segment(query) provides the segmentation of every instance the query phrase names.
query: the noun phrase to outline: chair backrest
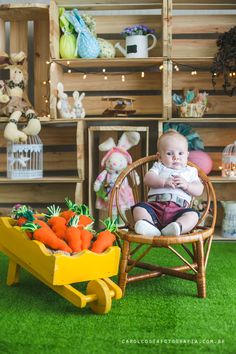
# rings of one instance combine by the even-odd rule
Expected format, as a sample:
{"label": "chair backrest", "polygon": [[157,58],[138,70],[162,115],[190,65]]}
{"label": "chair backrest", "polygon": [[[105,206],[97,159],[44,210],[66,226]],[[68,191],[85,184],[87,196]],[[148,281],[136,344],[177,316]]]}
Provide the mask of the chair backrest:
{"label": "chair backrest", "polygon": [[[108,212],[110,217],[112,217],[112,207],[115,203],[117,209],[117,213],[124,223],[124,228],[128,228],[132,230],[134,228],[134,224],[133,219],[131,215],[131,211],[124,211],[119,204],[119,195],[121,186],[125,179],[128,179],[128,182],[132,190],[135,204],[141,201],[147,201],[148,192],[149,188],[144,184],[144,177],[148,170],[150,169],[154,162],[159,161],[156,155],[151,156],[145,157],[138,160],[129,165],[126,169],[124,169],[117,179],[111,193]],[[204,186],[204,190],[201,197],[206,203],[206,204],[197,225],[202,225],[206,219],[208,215],[211,215],[209,227],[213,227],[214,228],[216,220],[217,205],[215,193],[213,186],[206,174],[197,166],[189,161],[188,165],[193,166],[198,170],[198,174]],[[138,183],[137,175],[139,176],[140,182]]]}

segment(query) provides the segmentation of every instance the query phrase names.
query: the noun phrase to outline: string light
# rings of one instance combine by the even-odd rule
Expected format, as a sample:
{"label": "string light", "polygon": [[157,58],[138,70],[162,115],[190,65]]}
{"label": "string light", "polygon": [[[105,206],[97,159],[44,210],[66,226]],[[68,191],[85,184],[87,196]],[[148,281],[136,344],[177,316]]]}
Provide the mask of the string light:
{"label": "string light", "polygon": [[104,79],[105,80],[109,79],[108,78],[105,74]]}
{"label": "string light", "polygon": [[71,73],[72,72],[71,69],[68,69],[68,73]]}
{"label": "string light", "polygon": [[70,61],[67,61],[67,65],[70,65]]}
{"label": "string light", "polygon": [[160,65],[159,68],[161,70],[163,70],[163,65]]}
{"label": "string light", "polygon": [[43,85],[46,85],[48,83],[45,81],[43,81]]}
{"label": "string light", "polygon": [[145,77],[145,73],[143,72],[141,72],[141,77],[144,78]]}
{"label": "string light", "polygon": [[176,65],[175,64],[174,69],[177,71],[179,71],[179,67]]}
{"label": "string light", "polygon": [[122,82],[125,82],[125,75],[122,75]]}
{"label": "string light", "polygon": [[46,61],[46,64],[49,65],[50,63],[50,61]]}
{"label": "string light", "polygon": [[105,67],[104,69],[103,67],[102,72],[105,73],[106,71]]}
{"label": "string light", "polygon": [[84,81],[87,77],[87,75],[85,73],[83,76]]}
{"label": "string light", "polygon": [[194,69],[191,73],[192,76],[197,75],[197,71],[195,70]]}

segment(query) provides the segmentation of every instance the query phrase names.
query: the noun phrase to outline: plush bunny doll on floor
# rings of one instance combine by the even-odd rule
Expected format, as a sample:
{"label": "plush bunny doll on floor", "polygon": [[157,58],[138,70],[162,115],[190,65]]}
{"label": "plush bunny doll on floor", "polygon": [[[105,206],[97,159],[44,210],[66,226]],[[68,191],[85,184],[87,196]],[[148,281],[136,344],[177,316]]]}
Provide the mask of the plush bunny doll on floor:
{"label": "plush bunny doll on floor", "polygon": [[[7,140],[15,142],[26,141],[27,139],[27,135],[36,135],[40,132],[41,128],[41,124],[26,95],[24,91],[27,80],[27,75],[23,68],[23,63],[26,57],[23,51],[12,55],[8,58],[8,65],[4,64],[4,69],[10,69],[10,79],[5,81],[6,93],[10,98],[9,102],[0,108],[0,115],[4,115],[9,117],[9,122],[6,126],[4,132],[4,136]],[[17,124],[21,116],[25,116],[27,120],[27,126],[21,131],[18,130]]]}
{"label": "plush bunny doll on floor", "polygon": [[[115,183],[115,182],[121,171],[125,169],[127,165],[132,163],[132,158],[128,151],[131,147],[137,145],[140,140],[140,134],[137,132],[124,132],[118,142],[117,147],[113,139],[114,138],[109,138],[98,146],[100,151],[107,151],[101,162],[101,166],[104,170],[99,174],[94,183],[94,190],[97,196],[96,203],[96,208],[98,209],[107,210],[109,201],[110,192]],[[134,204],[134,200],[132,191],[127,179],[123,183],[120,192],[120,203],[121,207],[124,211],[131,208],[130,207]],[[113,205],[113,216],[114,218],[117,214],[115,205]],[[136,173],[136,179],[138,185],[140,183],[138,175]]]}

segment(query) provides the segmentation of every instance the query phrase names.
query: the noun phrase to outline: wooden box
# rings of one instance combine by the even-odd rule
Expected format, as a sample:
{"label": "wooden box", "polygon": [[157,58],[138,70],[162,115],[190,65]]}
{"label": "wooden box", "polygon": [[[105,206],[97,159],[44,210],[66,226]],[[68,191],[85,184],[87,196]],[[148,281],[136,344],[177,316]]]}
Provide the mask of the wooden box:
{"label": "wooden box", "polygon": [[88,135],[89,154],[88,158],[89,162],[88,169],[88,186],[89,206],[92,213],[96,220],[107,217],[107,212],[102,210],[102,211],[95,210],[96,194],[94,191],[94,183],[98,175],[101,171],[101,159],[105,156],[106,152],[99,151],[98,146],[111,136],[114,140],[115,144],[117,144],[119,139],[123,132],[135,131],[140,133],[140,142],[135,146],[130,148],[129,153],[131,154],[133,161],[137,160],[137,159],[148,155],[149,147],[149,128],[142,126],[138,127],[130,126],[123,126],[119,127],[115,126],[93,126],[89,128]]}
{"label": "wooden box", "polygon": [[[100,0],[95,2],[80,1],[77,7],[81,14],[85,13],[94,17],[96,21],[96,31],[98,37],[109,40],[114,45],[117,41],[124,47],[124,40],[121,36],[121,31],[126,27],[136,24],[144,24],[155,30],[158,38],[157,46],[149,52],[149,58],[141,59],[127,59],[116,49],[116,57],[111,59],[104,59],[100,58],[94,59],[76,59],[70,60],[60,59],[59,50],[59,44],[60,32],[58,14],[59,7],[63,6],[67,9],[73,9],[76,5],[71,1],[63,1],[58,0],[50,2],[50,52],[53,63],[51,65],[51,93],[50,106],[51,118],[60,118],[56,106],[57,84],[59,81],[63,83],[65,91],[70,97],[70,103],[74,103],[71,97],[74,90],[87,93],[83,101],[87,117],[102,116],[103,111],[107,108],[106,102],[101,99],[105,96],[127,96],[135,98],[134,107],[136,111],[135,116],[153,116],[161,117],[163,100],[162,89],[162,71],[159,67],[163,64],[163,57],[167,40],[165,40],[166,18],[164,15],[166,8],[162,9],[162,2],[145,2],[129,0],[126,4],[122,1],[117,1],[109,2]],[[113,20],[116,15],[116,21]]]}
{"label": "wooden box", "polygon": [[[0,49],[8,53],[15,53],[20,51],[24,51],[28,57],[28,61],[24,65],[29,74],[28,89],[28,95],[32,104],[39,115],[44,116],[49,113],[49,107],[48,103],[49,97],[49,85],[48,81],[49,77],[49,67],[46,63],[49,59],[49,20],[48,5],[44,4],[28,4],[8,4],[0,5]],[[4,77],[3,71],[1,71],[0,78]],[[31,49],[33,46],[33,52]]]}

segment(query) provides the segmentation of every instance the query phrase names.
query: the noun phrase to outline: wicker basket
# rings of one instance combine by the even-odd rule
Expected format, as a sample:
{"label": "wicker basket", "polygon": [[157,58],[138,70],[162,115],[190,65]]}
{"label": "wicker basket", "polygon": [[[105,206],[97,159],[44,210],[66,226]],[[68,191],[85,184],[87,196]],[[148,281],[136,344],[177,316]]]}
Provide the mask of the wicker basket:
{"label": "wicker basket", "polygon": [[207,108],[207,106],[203,104],[197,103],[188,103],[190,104],[185,104],[177,106],[178,116],[182,118],[186,118],[191,117],[195,118],[196,117],[203,117],[204,114]]}

